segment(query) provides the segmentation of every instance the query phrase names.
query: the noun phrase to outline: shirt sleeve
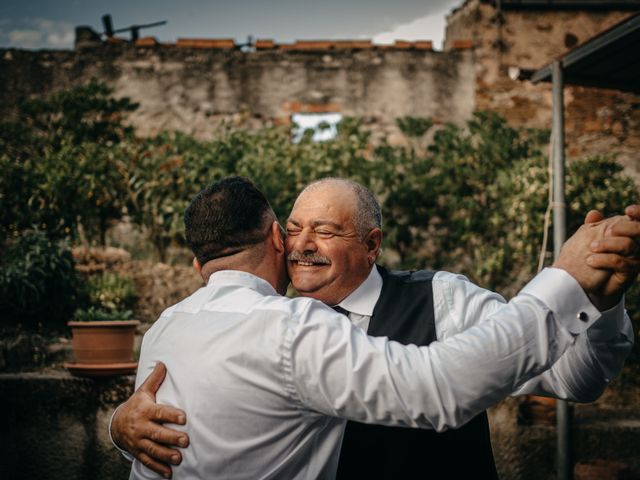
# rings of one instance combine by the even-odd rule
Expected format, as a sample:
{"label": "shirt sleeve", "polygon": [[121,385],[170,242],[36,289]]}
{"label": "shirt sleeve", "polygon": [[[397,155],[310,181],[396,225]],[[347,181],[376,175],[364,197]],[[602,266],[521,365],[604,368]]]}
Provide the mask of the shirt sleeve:
{"label": "shirt sleeve", "polygon": [[[290,386],[289,392],[303,407],[324,414],[369,423],[429,428],[440,431],[461,425],[514,390],[525,381],[549,368],[600,315],[579,288],[569,282],[564,282],[550,294],[533,289],[525,290],[510,302],[488,314],[485,320],[458,334],[424,347],[400,344],[384,337],[374,338],[350,324],[348,320],[317,302],[310,302],[298,321],[293,320],[285,344],[284,355],[285,377]],[[575,295],[574,302],[558,301]]]}
{"label": "shirt sleeve", "polygon": [[[513,395],[530,394],[551,396],[574,401],[587,402],[592,401],[599,397],[608,383],[618,374],[633,346],[633,329],[622,302],[615,307],[602,313],[601,317],[588,328],[586,332],[577,336],[575,342],[550,369],[536,376],[516,389]],[[434,283],[434,299],[436,314],[436,331],[439,338],[446,338],[473,326],[487,318],[487,314],[501,307],[506,301],[500,296],[475,285],[462,276],[439,272]],[[572,282],[579,288],[578,284],[568,273],[560,269],[550,268],[544,270],[530,286],[536,292],[553,291],[561,282]]]}
{"label": "shirt sleeve", "polygon": [[[148,376],[154,367],[145,359],[146,351],[144,347],[146,336],[143,336],[140,352],[134,387],[137,390],[140,385]],[[109,420],[108,427],[108,432],[109,438],[112,444],[121,454],[125,458],[131,462],[136,460],[132,454],[118,446],[114,440],[112,434],[112,423],[117,411],[122,405],[121,403],[114,411]]]}
{"label": "shirt sleeve", "polygon": [[601,395],[608,384],[618,375],[633,346],[633,332],[630,320],[622,303],[603,313],[602,318],[583,334],[577,337],[576,341],[549,370],[525,383],[513,393],[514,395],[531,394],[549,396],[579,402],[593,402]]}
{"label": "shirt sleeve", "polygon": [[118,409],[122,405],[119,405],[114,411],[109,421],[108,428],[108,432],[109,438],[112,444],[122,455],[125,458],[131,462],[133,462],[135,458],[128,452],[117,445],[112,436],[111,429],[113,419]]}

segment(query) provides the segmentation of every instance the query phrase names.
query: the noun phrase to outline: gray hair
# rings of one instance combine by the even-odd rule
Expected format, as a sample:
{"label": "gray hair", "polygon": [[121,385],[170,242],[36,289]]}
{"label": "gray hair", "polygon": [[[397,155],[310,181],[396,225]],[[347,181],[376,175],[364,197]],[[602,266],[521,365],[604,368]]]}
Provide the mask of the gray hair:
{"label": "gray hair", "polygon": [[382,218],[380,205],[370,190],[361,184],[349,179],[334,177],[327,177],[313,182],[306,186],[300,194],[326,184],[338,184],[349,188],[355,194],[357,201],[357,206],[353,220],[354,226],[359,236],[363,238],[374,228],[382,228]]}

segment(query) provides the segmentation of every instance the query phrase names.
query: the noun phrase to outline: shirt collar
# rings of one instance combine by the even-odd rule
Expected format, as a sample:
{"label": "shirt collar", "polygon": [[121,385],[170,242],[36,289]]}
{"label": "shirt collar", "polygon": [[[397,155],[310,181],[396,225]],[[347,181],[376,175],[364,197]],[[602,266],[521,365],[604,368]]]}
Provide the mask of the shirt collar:
{"label": "shirt collar", "polygon": [[377,268],[374,264],[367,278],[349,295],[337,305],[351,312],[361,315],[372,316],[375,305],[379,298],[382,288],[383,280]]}
{"label": "shirt collar", "polygon": [[207,283],[207,286],[223,287],[224,286],[232,286],[245,287],[254,290],[263,295],[278,295],[278,294],[271,284],[265,280],[257,276],[247,272],[232,270],[222,270],[213,273],[210,277]]}

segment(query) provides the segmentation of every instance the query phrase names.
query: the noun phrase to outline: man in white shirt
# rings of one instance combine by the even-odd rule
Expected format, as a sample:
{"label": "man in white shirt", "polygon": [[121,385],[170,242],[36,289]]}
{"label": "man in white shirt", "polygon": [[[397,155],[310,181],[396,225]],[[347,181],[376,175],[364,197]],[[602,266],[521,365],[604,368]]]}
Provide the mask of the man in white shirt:
{"label": "man in white shirt", "polygon": [[[329,182],[303,192],[292,212],[288,226],[289,234],[287,241],[290,253],[290,269],[294,285],[302,292],[332,304],[339,304],[349,310],[351,319],[357,323],[367,322],[371,314],[368,310],[366,297],[377,297],[374,292],[381,290],[373,266],[378,253],[381,236],[379,227],[364,224],[366,233],[358,232],[363,227],[358,220],[352,221],[358,216],[353,213],[354,201],[351,191],[339,182]],[[427,391],[432,392],[451,388],[455,391],[448,392],[446,405],[433,403],[440,415],[420,417],[425,422],[392,416],[393,402],[386,406],[389,410],[366,410],[371,405],[364,401],[358,402],[358,393],[341,390],[339,397],[348,400],[355,396],[355,404],[347,402],[338,404],[346,410],[342,411],[333,403],[337,398],[330,397],[328,404],[318,405],[312,403],[303,405],[312,411],[332,415],[340,415],[361,420],[374,421],[390,424],[399,423],[440,428],[444,426],[456,426],[469,419],[468,413],[479,413],[478,405],[487,405],[500,399],[494,395],[499,391],[501,396],[515,390],[518,382],[512,384],[510,390],[494,390],[491,395],[485,392],[493,390],[484,385],[484,389],[474,389],[474,382],[481,381],[498,382],[504,373],[501,362],[497,360],[490,372],[479,372],[471,367],[479,365],[473,362],[461,370],[452,374],[447,369],[457,369],[460,355],[473,355],[475,346],[463,340],[455,359],[449,358],[448,363],[443,356],[434,371],[434,375],[441,375],[442,384],[429,384]],[[441,308],[442,314],[436,313],[436,327],[438,340],[455,343],[465,336],[450,338],[456,333],[467,330],[475,332],[470,338],[489,341],[492,351],[500,347],[499,339],[493,338],[496,326],[492,324],[493,315],[510,316],[509,306],[503,306],[501,299],[472,285],[464,280],[449,274],[440,274],[438,278],[434,278],[434,309]],[[580,342],[587,344],[592,340],[615,344],[615,359],[610,364],[612,371],[620,364],[620,350],[628,350],[628,343],[601,333],[592,335],[590,340],[586,334],[577,336],[576,346],[568,349],[567,355],[563,356],[551,372],[540,377],[521,388],[531,391],[538,388],[547,389],[549,393],[561,396],[570,396],[575,393],[557,391],[557,386],[562,384],[554,383],[554,378],[558,375],[571,374],[567,369],[563,372],[562,368],[563,362],[570,366],[572,351],[580,351]],[[577,264],[576,259],[566,255],[562,260],[571,259],[566,265],[560,264],[570,271],[583,282],[583,286],[592,293],[609,289],[606,295],[601,295],[599,299],[607,307],[614,305],[630,275],[619,281],[609,280],[602,286],[590,281],[598,275],[572,267]],[[385,392],[377,388],[384,384],[385,377],[376,383],[372,377],[371,372],[367,371],[367,383],[362,385],[364,398],[375,394],[384,396]],[[456,301],[461,305],[467,305],[470,311],[475,310],[472,316],[459,311],[456,315],[449,314],[451,321],[437,320],[439,316],[446,317],[446,310],[443,306]],[[330,466],[335,462],[335,438],[332,442],[325,439],[322,445],[334,445],[328,449],[331,453],[319,460],[319,464]],[[357,345],[362,332],[356,329],[338,338],[350,340],[344,344],[353,347],[353,341]],[[552,281],[561,285],[572,280],[562,279],[557,283],[559,276],[566,275],[561,271],[543,273],[546,282]],[[573,315],[586,316],[584,325],[592,325],[594,316],[599,315],[585,307]],[[619,222],[609,229],[630,229],[629,223]],[[632,245],[619,243],[618,250],[627,254]],[[457,384],[468,393],[459,398],[454,384]],[[540,288],[540,280],[532,286],[539,298],[545,294],[536,291]],[[436,287],[436,284],[453,284],[455,288],[451,289]],[[169,443],[175,443],[161,433],[157,439]],[[191,408],[186,408],[190,415],[190,425],[198,422],[192,417]],[[338,379],[329,383],[328,387],[336,385],[344,387]],[[620,320],[621,332],[626,333],[626,323]],[[315,392],[308,399],[313,400],[323,396]],[[358,379],[352,379],[349,386],[359,386]],[[297,358],[295,364],[305,365],[305,359]],[[576,388],[581,389],[580,378],[573,382]],[[335,209],[335,205],[351,206],[351,208]],[[314,473],[325,472],[317,464]],[[457,296],[463,299],[469,296],[472,300],[459,302]],[[521,332],[513,337],[518,341],[522,341]],[[574,292],[567,297],[572,299],[580,297]],[[435,345],[430,351],[438,351],[441,345]],[[316,371],[316,365],[312,366],[307,373]],[[611,321],[596,323],[610,326]],[[609,240],[600,239],[604,247]],[[576,250],[577,244],[575,240],[571,250]],[[594,326],[588,330],[597,332],[598,328]],[[170,375],[174,375],[173,368],[169,366]],[[478,337],[477,328],[484,332]],[[478,318],[477,312],[483,314],[483,318]],[[182,378],[179,373],[175,372],[176,378]],[[207,398],[208,401],[215,403],[215,399]],[[196,443],[192,435],[193,449]],[[332,323],[330,314],[327,323]],[[345,272],[351,275],[347,280]],[[549,276],[557,278],[550,281]],[[596,257],[597,262],[604,260]],[[579,261],[584,261],[584,257],[580,257]],[[547,305],[554,302],[549,299]],[[474,307],[474,301],[480,305]],[[460,411],[465,413],[459,417]],[[353,331],[356,336],[351,338]],[[178,402],[177,405],[186,406]],[[205,444],[207,440],[200,440]],[[500,367],[494,372],[496,366]],[[305,384],[300,388],[304,390]],[[263,412],[263,416],[269,417]]]}

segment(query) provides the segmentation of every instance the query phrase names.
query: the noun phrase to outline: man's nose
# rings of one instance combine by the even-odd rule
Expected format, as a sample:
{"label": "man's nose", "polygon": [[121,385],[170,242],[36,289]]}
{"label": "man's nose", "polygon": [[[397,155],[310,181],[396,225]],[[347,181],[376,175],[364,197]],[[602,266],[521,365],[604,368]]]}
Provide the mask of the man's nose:
{"label": "man's nose", "polygon": [[296,236],[296,240],[294,246],[296,250],[306,252],[314,252],[317,250],[317,246],[315,242],[315,235],[309,230],[303,230],[300,234]]}

